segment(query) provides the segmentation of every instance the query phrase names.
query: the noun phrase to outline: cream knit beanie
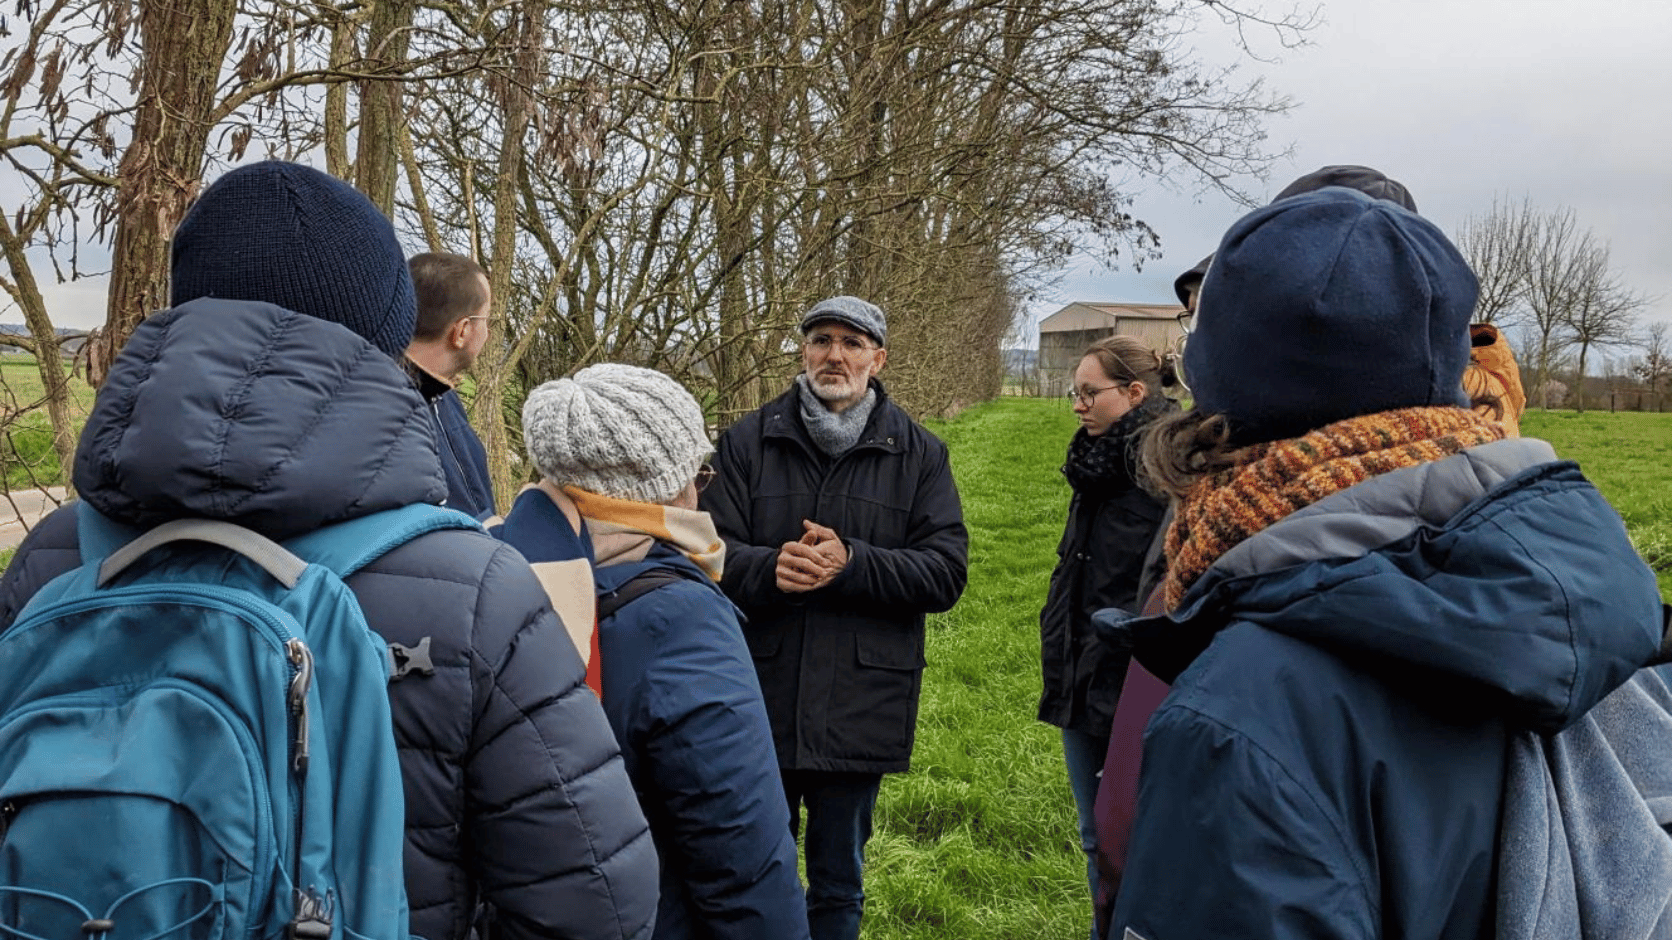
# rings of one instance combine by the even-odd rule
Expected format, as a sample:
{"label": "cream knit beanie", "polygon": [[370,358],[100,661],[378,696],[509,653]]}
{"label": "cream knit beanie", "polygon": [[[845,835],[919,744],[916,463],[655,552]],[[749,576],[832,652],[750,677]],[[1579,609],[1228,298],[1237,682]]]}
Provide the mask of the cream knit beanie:
{"label": "cream knit beanie", "polygon": [[598,495],[649,503],[666,503],[678,495],[694,478],[702,462],[712,450],[699,404],[678,382],[657,371],[633,366],[606,363],[586,367],[570,378],[543,383],[528,396],[523,409],[524,441],[531,458],[543,477],[561,486],[573,486]]}

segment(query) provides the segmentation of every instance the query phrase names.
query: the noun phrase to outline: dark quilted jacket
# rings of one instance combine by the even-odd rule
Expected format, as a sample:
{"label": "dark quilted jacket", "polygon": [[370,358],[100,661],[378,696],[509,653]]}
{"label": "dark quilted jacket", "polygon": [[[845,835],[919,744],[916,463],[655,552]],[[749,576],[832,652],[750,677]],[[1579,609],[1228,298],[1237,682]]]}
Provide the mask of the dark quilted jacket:
{"label": "dark quilted jacket", "polygon": [[[465,938],[479,898],[490,905],[494,938],[648,938],[656,907],[658,867],[648,830],[601,707],[582,683],[583,666],[534,575],[517,551],[479,532],[433,532],[402,546],[348,579],[374,631],[409,647],[429,636],[436,673],[392,683],[390,693],[405,785],[407,827],[406,870],[413,934],[432,940]],[[415,502],[439,502],[446,492],[427,407],[394,362],[343,327],[262,304],[205,299],[154,315],[143,323],[114,365],[81,439],[73,478],[82,498],[119,521],[148,527],[183,515],[227,519],[281,539],[325,524]],[[73,511],[59,510],[31,532],[0,584],[0,626],[9,626],[36,589],[78,563]]]}

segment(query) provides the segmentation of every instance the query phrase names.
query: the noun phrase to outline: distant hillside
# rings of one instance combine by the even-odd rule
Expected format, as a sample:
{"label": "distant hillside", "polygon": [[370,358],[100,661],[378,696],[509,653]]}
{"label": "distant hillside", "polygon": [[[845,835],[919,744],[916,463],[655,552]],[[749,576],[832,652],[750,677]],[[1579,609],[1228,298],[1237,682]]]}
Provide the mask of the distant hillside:
{"label": "distant hillside", "polygon": [[[30,335],[27,326],[20,324],[0,323],[0,335]],[[55,333],[59,336],[78,335],[87,332],[86,330],[63,328],[56,328]]]}
{"label": "distant hillside", "polygon": [[1029,372],[1035,369],[1038,363],[1038,351],[1033,349],[1003,349],[1002,354],[1002,359],[1005,372],[1012,374],[1020,374]]}

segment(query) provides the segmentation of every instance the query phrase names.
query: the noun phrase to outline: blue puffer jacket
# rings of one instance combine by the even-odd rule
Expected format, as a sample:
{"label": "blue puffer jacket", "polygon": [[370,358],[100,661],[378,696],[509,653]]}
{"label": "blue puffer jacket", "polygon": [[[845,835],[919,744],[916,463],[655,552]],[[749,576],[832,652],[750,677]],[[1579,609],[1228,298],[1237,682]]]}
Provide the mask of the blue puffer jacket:
{"label": "blue puffer jacket", "polygon": [[1654,576],[1632,548],[1619,517],[1572,463],[1558,462],[1542,441],[1511,440],[1478,447],[1448,459],[1385,474],[1298,511],[1223,555],[1170,616],[1142,619],[1097,615],[1116,638],[1129,640],[1140,662],[1175,685],[1146,730],[1137,818],[1109,937],[1151,940],[1210,937],[1426,940],[1493,937],[1506,760],[1516,731],[1554,732],[1573,723],[1653,657],[1661,640],[1661,609]]}
{"label": "blue puffer jacket", "polygon": [[805,900],[798,877],[796,849],[772,744],[771,729],[735,607],[693,563],[659,542],[643,562],[605,566],[595,572],[600,594],[610,593],[639,573],[655,568],[674,570],[689,579],[664,585],[631,601],[599,624],[604,703],[651,827],[662,863],[661,896],[655,940],[804,940],[809,936]]}
{"label": "blue puffer jacket", "polygon": [[[347,579],[374,630],[387,640],[414,647],[427,636],[436,672],[391,684],[390,695],[404,781],[407,827],[405,861],[413,933],[431,940],[466,938],[478,899],[493,905],[492,936],[499,938],[643,938],[650,934],[657,896],[655,851],[601,707],[582,683],[582,664],[531,570],[515,550],[479,532],[457,530],[425,534]],[[81,438],[73,479],[83,499],[120,522],[147,527],[188,515],[235,521],[279,539],[326,524],[416,502],[439,502],[446,493],[426,406],[394,361],[341,326],[258,303],[202,299],[148,318],[115,362]],[[50,516],[26,539],[0,585],[0,627],[9,626],[28,599],[48,580],[78,564],[75,515],[68,506]]]}

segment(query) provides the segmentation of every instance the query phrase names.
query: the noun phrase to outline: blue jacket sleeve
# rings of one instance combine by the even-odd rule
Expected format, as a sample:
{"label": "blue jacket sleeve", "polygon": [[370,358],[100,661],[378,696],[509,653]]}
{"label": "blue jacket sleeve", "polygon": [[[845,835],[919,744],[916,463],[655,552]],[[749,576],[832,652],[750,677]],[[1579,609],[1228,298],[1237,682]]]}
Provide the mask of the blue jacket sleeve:
{"label": "blue jacket sleeve", "polygon": [[467,806],[474,864],[484,896],[495,908],[494,936],[509,939],[620,940],[650,937],[658,898],[658,864],[653,844],[614,737],[597,697],[583,684],[585,670],[563,625],[552,611],[532,571],[512,547],[501,546],[488,567],[479,596],[473,652],[475,714],[471,737],[475,749],[466,768]]}
{"label": "blue jacket sleeve", "polygon": [[1379,908],[1370,873],[1358,869],[1337,816],[1307,787],[1254,742],[1223,723],[1183,705],[1165,703],[1146,731],[1136,820],[1109,937],[1166,940],[1233,936],[1245,940],[1369,940],[1379,936]]}
{"label": "blue jacket sleeve", "polygon": [[657,591],[642,627],[658,646],[649,662],[645,712],[638,737],[643,743],[640,780],[666,868],[664,883],[679,884],[687,893],[692,915],[704,925],[692,934],[719,940],[804,940],[808,935],[805,901],[798,877],[796,850],[773,749],[770,727],[750,656],[730,606],[707,588],[682,583]]}
{"label": "blue jacket sleeve", "polygon": [[848,565],[823,591],[842,597],[884,607],[899,607],[929,613],[948,610],[957,602],[967,582],[968,536],[946,446],[933,440],[931,450],[921,462],[904,546],[887,549],[839,533],[850,554]]}

